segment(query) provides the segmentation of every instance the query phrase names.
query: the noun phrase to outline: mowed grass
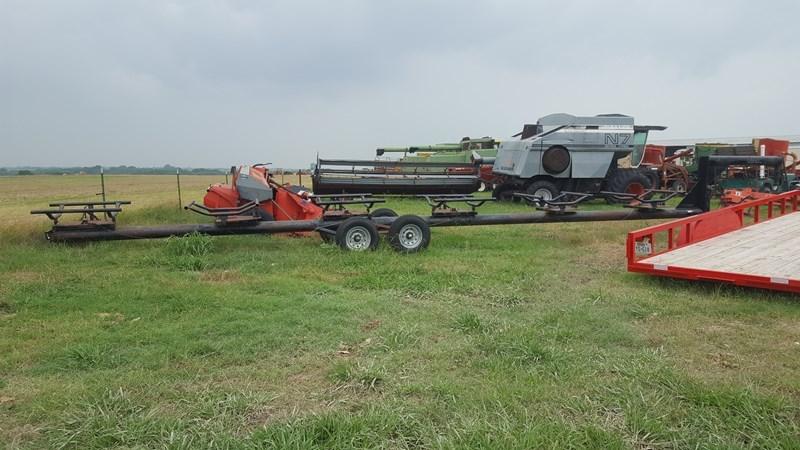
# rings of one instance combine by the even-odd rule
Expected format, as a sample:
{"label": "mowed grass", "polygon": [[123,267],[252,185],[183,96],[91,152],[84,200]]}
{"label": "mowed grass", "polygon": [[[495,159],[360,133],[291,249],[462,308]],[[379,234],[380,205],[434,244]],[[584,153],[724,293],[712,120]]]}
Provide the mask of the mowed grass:
{"label": "mowed grass", "polygon": [[[251,236],[59,245],[47,244],[41,235],[47,220],[27,216],[27,210],[45,205],[49,199],[83,199],[96,192],[97,177],[0,177],[0,443],[9,448],[575,448],[800,448],[800,304],[795,296],[709,284],[692,283],[626,273],[624,266],[625,232],[647,225],[643,222],[532,225],[434,229],[431,247],[420,255],[397,255],[384,245],[373,253],[345,253],[315,237]],[[107,177],[109,196],[136,202],[119,218],[124,224],[198,221],[177,208],[173,177]],[[184,200],[200,199],[206,186],[217,179],[184,176]],[[403,213],[426,213],[427,206],[414,200],[393,200],[387,205]],[[519,205],[489,205],[485,211],[525,210]]]}

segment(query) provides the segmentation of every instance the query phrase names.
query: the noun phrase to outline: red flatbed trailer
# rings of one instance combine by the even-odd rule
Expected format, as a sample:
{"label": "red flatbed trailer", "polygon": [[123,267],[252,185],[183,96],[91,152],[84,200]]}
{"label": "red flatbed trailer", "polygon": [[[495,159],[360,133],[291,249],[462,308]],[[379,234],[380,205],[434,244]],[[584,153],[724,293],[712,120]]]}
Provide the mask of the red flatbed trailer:
{"label": "red flatbed trailer", "polygon": [[800,293],[800,259],[797,254],[800,247],[800,190],[795,190],[685,218],[631,232],[628,235],[626,250],[629,271],[683,279],[721,282],[744,286],[790,292]]}

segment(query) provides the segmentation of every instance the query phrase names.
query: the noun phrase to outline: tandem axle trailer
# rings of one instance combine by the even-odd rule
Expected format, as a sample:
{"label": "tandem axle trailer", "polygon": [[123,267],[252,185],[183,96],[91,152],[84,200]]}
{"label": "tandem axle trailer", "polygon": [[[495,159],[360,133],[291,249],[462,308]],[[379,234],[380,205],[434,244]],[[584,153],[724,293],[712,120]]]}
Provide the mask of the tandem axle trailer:
{"label": "tandem axle trailer", "polygon": [[[432,209],[429,216],[406,215],[398,216],[391,210],[382,208],[372,211],[374,205],[385,201],[366,194],[330,196],[314,196],[309,199],[326,210],[320,219],[307,220],[264,221],[249,213],[258,209],[257,202],[237,208],[215,210],[192,204],[186,208],[215,218],[214,223],[132,227],[116,227],[116,217],[124,202],[114,202],[113,212],[103,205],[92,203],[50,204],[56,209],[31,211],[32,213],[48,215],[54,222],[53,228],[45,234],[51,242],[75,242],[163,238],[198,233],[214,236],[318,232],[324,241],[334,242],[343,249],[351,251],[370,250],[377,248],[382,233],[393,249],[403,253],[413,253],[426,248],[430,242],[430,228],[437,227],[636,220],[674,219],[687,217],[703,212],[703,208],[683,204],[677,208],[665,208],[665,202],[677,194],[665,191],[649,191],[641,195],[605,192],[596,194],[571,193],[566,192],[553,199],[544,199],[525,194],[517,194],[520,198],[535,208],[534,213],[478,214],[477,208],[495,199],[474,197],[470,195],[422,195]],[[579,204],[599,197],[628,202],[628,208],[608,211],[577,211]],[[62,214],[82,214],[81,223],[63,225],[58,222]],[[366,212],[356,213],[349,211],[346,206],[360,203],[366,207]]]}

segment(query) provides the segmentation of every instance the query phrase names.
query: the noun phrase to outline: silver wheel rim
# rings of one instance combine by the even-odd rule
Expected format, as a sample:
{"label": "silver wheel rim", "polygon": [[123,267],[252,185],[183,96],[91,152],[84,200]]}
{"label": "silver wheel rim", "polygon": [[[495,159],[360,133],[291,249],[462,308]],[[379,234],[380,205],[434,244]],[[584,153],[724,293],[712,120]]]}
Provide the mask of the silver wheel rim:
{"label": "silver wheel rim", "polygon": [[358,251],[363,251],[368,249],[372,241],[372,237],[367,228],[361,226],[357,226],[348,230],[345,236],[346,245],[349,250]]}
{"label": "silver wheel rim", "polygon": [[534,192],[534,196],[538,197],[544,200],[552,200],[552,194],[548,189],[544,188],[539,188],[541,189],[538,189]]}
{"label": "silver wheel rim", "polygon": [[398,239],[401,246],[406,249],[415,249],[421,244],[423,237],[422,229],[418,225],[412,224],[407,224],[401,228],[398,234]]}

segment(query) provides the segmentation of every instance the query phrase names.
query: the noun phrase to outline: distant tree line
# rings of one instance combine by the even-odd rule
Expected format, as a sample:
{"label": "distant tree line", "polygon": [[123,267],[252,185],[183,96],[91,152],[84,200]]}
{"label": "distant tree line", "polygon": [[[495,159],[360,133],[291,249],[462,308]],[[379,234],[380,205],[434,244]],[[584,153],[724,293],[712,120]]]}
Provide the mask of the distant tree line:
{"label": "distant tree line", "polygon": [[[31,175],[64,175],[87,174],[99,174],[102,166],[96,165],[97,166],[73,167],[0,167],[0,176]],[[175,174],[178,167],[170,165],[166,165],[162,167],[139,167],[127,165],[104,167],[103,168],[105,174]],[[181,175],[212,175],[223,174],[229,171],[229,168],[180,168]],[[284,174],[289,175],[301,172],[307,174],[307,170],[288,169],[271,169],[271,172],[277,174],[282,170]]]}

